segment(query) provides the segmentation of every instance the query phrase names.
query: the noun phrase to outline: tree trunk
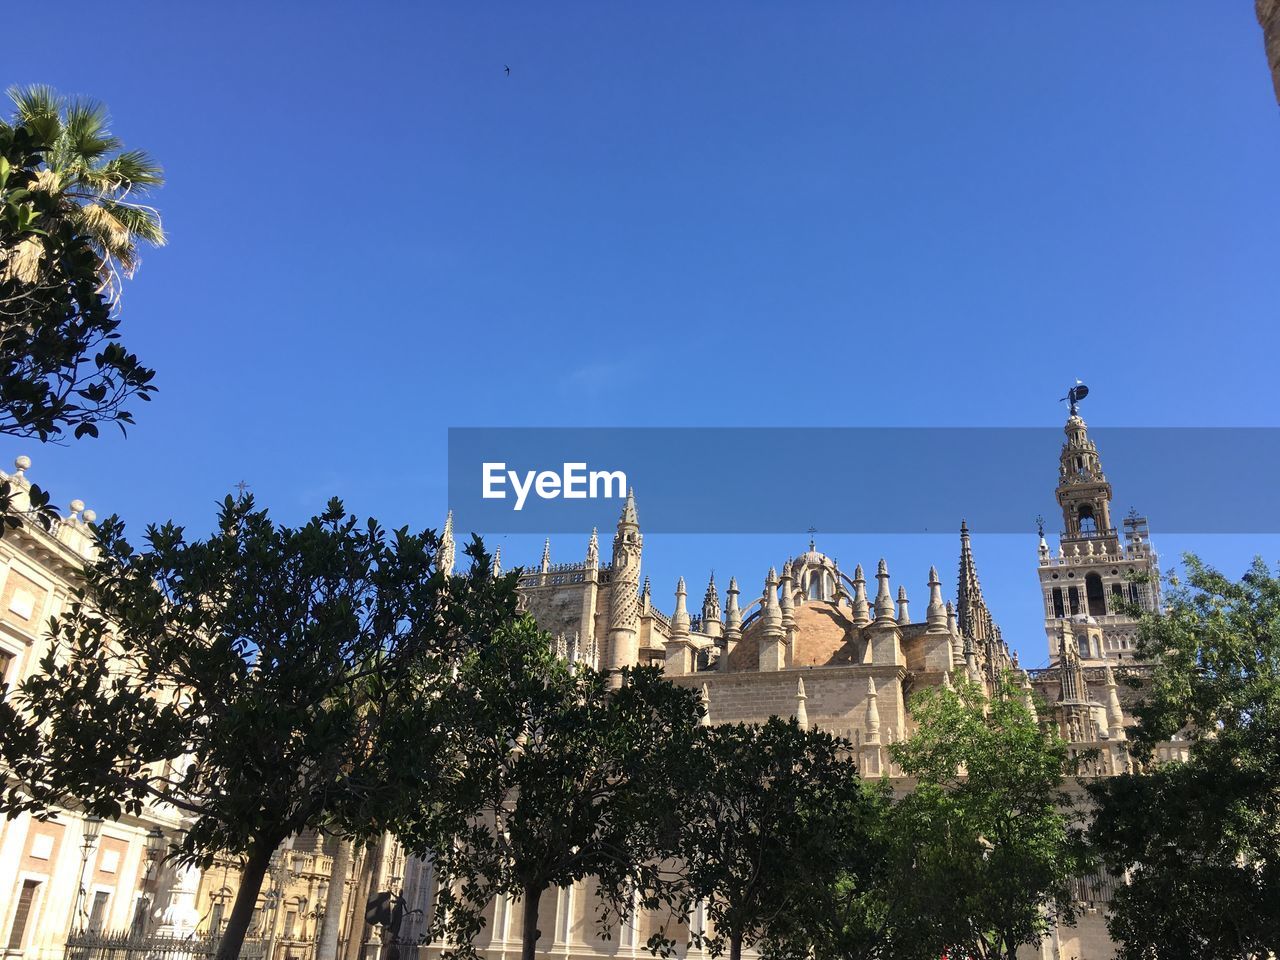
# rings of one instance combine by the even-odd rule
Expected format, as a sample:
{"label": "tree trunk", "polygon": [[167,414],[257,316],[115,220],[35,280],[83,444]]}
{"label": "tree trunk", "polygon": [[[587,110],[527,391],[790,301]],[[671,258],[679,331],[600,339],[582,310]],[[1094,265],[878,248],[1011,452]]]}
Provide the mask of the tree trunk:
{"label": "tree trunk", "polygon": [[733,933],[730,938],[729,960],[741,960],[741,956],[743,940],[741,933]]}
{"label": "tree trunk", "polygon": [[523,893],[522,944],[522,960],[535,960],[537,943],[540,937],[540,932],[538,928],[538,917],[539,903],[543,888],[530,886],[526,886]]}
{"label": "tree trunk", "polygon": [[321,930],[317,939],[315,960],[338,960],[337,954],[342,924],[344,895],[352,857],[352,841],[343,839],[339,841],[333,860],[330,881],[326,897]]}
{"label": "tree trunk", "polygon": [[245,865],[241,871],[238,889],[231,913],[217,951],[215,960],[237,960],[252,917],[275,846],[255,841],[250,849]]}

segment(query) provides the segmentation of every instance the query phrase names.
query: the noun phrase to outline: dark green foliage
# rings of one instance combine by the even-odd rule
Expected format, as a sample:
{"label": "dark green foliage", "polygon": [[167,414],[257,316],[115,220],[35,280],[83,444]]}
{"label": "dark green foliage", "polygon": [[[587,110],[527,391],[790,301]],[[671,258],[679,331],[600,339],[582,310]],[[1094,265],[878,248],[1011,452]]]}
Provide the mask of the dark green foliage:
{"label": "dark green foliage", "polygon": [[611,689],[607,674],[583,665],[572,666],[553,655],[549,638],[528,617],[501,631],[494,643],[465,657],[454,687],[443,697],[456,737],[451,775],[404,813],[396,830],[408,849],[433,857],[441,882],[435,933],[449,936],[452,952],[469,955],[482,922],[480,912],[499,892],[523,900],[526,920],[522,934],[525,958],[532,957],[540,935],[535,922],[541,895],[548,889],[592,877],[604,904],[603,925],[631,913],[633,890],[649,903],[665,894],[659,821],[666,809],[661,798],[669,792],[668,771],[693,734],[699,711],[696,696],[663,680],[656,670],[644,667],[623,672],[619,688]]}
{"label": "dark green foliage", "polygon": [[106,818],[140,810],[148,803],[171,804],[192,819],[176,857],[205,866],[220,852],[243,856],[246,867],[221,956],[235,956],[268,860],[281,841],[309,827],[360,838],[377,834],[442,761],[446,720],[436,710],[452,664],[467,651],[482,646],[514,612],[514,577],[494,579],[478,541],[468,549],[473,561],[468,575],[448,577],[436,569],[436,536],[358,524],[337,501],[300,529],[278,526],[247,497],[223,503],[215,536],[192,541],[174,524],[147,528],[145,550],[134,550],[115,517],[99,526],[101,557],[86,570],[84,588],[53,626],[52,643],[36,674],[17,687],[1,752],[18,782],[4,797],[4,810],[42,812],[71,799]]}
{"label": "dark green foliage", "polygon": [[[708,928],[690,930],[691,941],[717,955],[737,960],[743,948],[755,946],[766,957],[803,956],[820,934],[815,925],[828,917],[818,906],[851,889],[861,890],[879,857],[874,841],[886,804],[881,793],[863,787],[855,765],[846,758],[849,744],[821,731],[804,731],[794,722],[774,718],[763,725],[722,725],[702,730],[686,760],[676,767],[679,789],[674,810],[680,821],[678,854],[686,869],[677,915],[687,917],[697,903],[705,904]],[[656,950],[671,949],[670,937],[657,936],[649,944]]]}
{"label": "dark green foliage", "polygon": [[118,284],[111,253],[103,250],[97,232],[113,237],[130,236],[128,225],[109,223],[105,232],[101,226],[108,200],[101,191],[120,193],[121,186],[75,189],[75,178],[52,176],[48,160],[54,145],[43,134],[57,134],[60,128],[0,122],[0,433],[44,440],[98,435],[101,424],[113,423],[123,429],[134,420],[125,404],[134,399],[146,402],[154,391],[154,374],[119,342]]}
{"label": "dark green foliage", "polygon": [[1067,758],[1066,746],[1054,731],[1038,725],[1016,686],[1004,680],[989,701],[975,685],[930,688],[912,697],[912,715],[918,727],[911,738],[890,748],[903,773],[917,779],[917,787],[894,807],[891,831],[900,864],[898,886],[889,897],[903,916],[922,918],[947,950],[977,957],[1013,959],[1020,945],[1038,943],[1058,921],[1072,922],[1071,880],[1088,867],[1069,816],[1070,800],[1062,791],[1062,777]]}
{"label": "dark green foliage", "polygon": [[[1142,774],[1103,780],[1089,786],[1098,807],[1090,836],[1113,875],[1127,875],[1129,883],[1118,887],[1108,924],[1124,959],[1203,960],[1266,955],[1280,950],[1280,697],[1280,582],[1260,559],[1237,583],[1188,555],[1186,585],[1172,584],[1163,614],[1146,614],[1140,623],[1139,652],[1157,665],[1137,711],[1141,721],[1133,733],[1135,755],[1149,761]],[[1151,747],[1176,735],[1190,740],[1186,763],[1150,764]]]}

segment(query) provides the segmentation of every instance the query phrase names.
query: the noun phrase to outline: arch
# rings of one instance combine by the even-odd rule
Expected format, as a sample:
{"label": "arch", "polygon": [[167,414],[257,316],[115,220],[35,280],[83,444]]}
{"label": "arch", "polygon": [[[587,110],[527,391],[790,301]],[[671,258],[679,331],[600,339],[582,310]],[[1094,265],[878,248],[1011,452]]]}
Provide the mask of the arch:
{"label": "arch", "polygon": [[1103,616],[1107,613],[1104,589],[1101,576],[1096,572],[1090,572],[1085,575],[1085,587],[1087,611],[1090,616]]}
{"label": "arch", "polygon": [[1090,533],[1097,532],[1098,526],[1093,506],[1090,502],[1080,505],[1077,509],[1077,527],[1080,532],[1085,533]]}

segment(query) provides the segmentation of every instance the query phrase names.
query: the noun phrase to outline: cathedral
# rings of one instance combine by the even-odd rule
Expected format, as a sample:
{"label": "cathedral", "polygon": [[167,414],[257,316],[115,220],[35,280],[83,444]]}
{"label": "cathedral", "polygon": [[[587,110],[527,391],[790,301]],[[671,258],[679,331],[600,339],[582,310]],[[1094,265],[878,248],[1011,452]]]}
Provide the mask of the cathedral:
{"label": "cathedral", "polygon": [[[1040,722],[1053,724],[1081,761],[1084,776],[1112,776],[1134,769],[1125,740],[1135,691],[1118,682],[1117,673],[1144,674],[1149,668],[1134,658],[1138,613],[1159,608],[1159,569],[1144,517],[1129,516],[1120,532],[1112,524],[1112,492],[1096,448],[1073,401],[1064,429],[1055,496],[1063,514],[1058,549],[1052,552],[1041,526],[1035,558],[1045,602],[1047,668],[1025,670],[1006,643],[983,594],[968,527],[961,519],[955,594],[947,597],[936,566],[929,569],[923,618],[913,619],[906,584],[894,582],[883,558],[876,562],[870,583],[860,563],[849,574],[810,540],[806,549],[770,568],[744,591],[733,577],[722,590],[712,577],[693,613],[684,577],[677,582],[670,614],[659,608],[648,580],[641,577],[644,541],[636,497],[629,493],[617,524],[609,562],[601,562],[599,534],[591,532],[582,562],[552,565],[548,540],[538,566],[525,568],[519,580],[521,606],[555,637],[559,656],[611,670],[642,664],[658,666],[673,683],[696,689],[713,723],[759,723],[776,714],[848,739],[863,776],[899,778],[887,747],[914,730],[908,705],[912,692],[965,678],[989,690],[997,677],[1012,671]],[[643,915],[608,941],[597,933],[589,884],[543,900],[539,952],[567,957],[642,956],[650,929]],[[1058,929],[1028,956],[1047,960],[1098,960],[1115,955],[1102,916],[1113,884],[1101,876],[1080,878],[1075,887],[1082,914],[1075,926]],[[484,933],[491,959],[519,953],[519,903],[493,904]],[[415,883],[418,905],[429,904],[429,866],[410,864],[405,895]],[[1187,745],[1174,742],[1158,747],[1157,759],[1178,759]]]}
{"label": "cathedral", "polygon": [[[912,735],[911,693],[964,678],[985,687],[1010,670],[1042,723],[1054,725],[1084,763],[1084,776],[1108,776],[1135,769],[1126,744],[1135,692],[1117,678],[1150,670],[1134,656],[1138,612],[1160,608],[1159,569],[1145,519],[1131,514],[1116,528],[1102,459],[1073,400],[1059,458],[1056,494],[1063,522],[1055,551],[1041,528],[1038,546],[1027,551],[1043,592],[1047,668],[1026,670],[1011,652],[984,596],[969,530],[960,518],[954,590],[945,590],[936,565],[926,573],[927,601],[913,614],[905,581],[894,580],[883,559],[844,570],[811,539],[805,548],[747,580],[709,581],[692,609],[685,578],[679,578],[667,613],[642,574],[644,539],[638,500],[628,494],[605,558],[594,530],[579,563],[552,565],[549,541],[539,562],[519,574],[519,603],[554,639],[560,657],[609,670],[640,664],[657,665],[673,683],[696,690],[713,723],[762,722],[775,715],[846,738],[863,777],[899,779],[888,746]],[[0,824],[0,932],[12,958],[60,960],[70,925],[90,930],[126,930],[158,917],[160,935],[218,937],[237,886],[238,865],[229,860],[202,871],[159,862],[165,836],[183,828],[173,815],[146,814],[106,825],[65,810],[46,822],[23,816]],[[403,894],[408,906],[396,953],[404,960],[426,960],[434,948],[420,941],[434,893],[430,862],[406,856],[392,835],[362,851],[314,833],[292,839],[274,860],[251,935],[270,947],[271,960],[312,960],[324,928],[331,931],[325,960],[383,960],[382,928],[368,925],[363,908],[371,896]],[[39,628],[69,600],[78,566],[92,552],[86,524],[94,515],[75,500],[71,515],[48,533],[32,528],[0,539],[0,669],[10,684],[35,669],[47,640]],[[590,883],[581,883],[541,900],[539,954],[583,960],[605,957],[646,958],[652,918],[640,914],[606,938],[599,933]],[[1103,919],[1112,884],[1104,877],[1085,877],[1076,884],[1081,917],[1024,956],[1053,960],[1099,960],[1115,955]],[[490,960],[519,955],[521,903],[501,897],[489,907],[480,947]],[[451,568],[455,551],[451,517],[443,529],[440,564]],[[1157,760],[1182,758],[1187,744],[1175,741],[1157,747]],[[22,495],[30,462],[25,456],[7,479]]]}

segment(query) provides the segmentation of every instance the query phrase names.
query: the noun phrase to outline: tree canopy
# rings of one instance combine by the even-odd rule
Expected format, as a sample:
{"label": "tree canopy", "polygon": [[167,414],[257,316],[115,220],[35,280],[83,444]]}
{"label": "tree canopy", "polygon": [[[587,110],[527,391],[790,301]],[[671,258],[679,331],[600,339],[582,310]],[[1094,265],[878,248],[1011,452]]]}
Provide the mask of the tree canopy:
{"label": "tree canopy", "polygon": [[[848,757],[849,744],[825,732],[803,730],[795,721],[774,717],[762,725],[728,724],[703,729],[687,758],[675,768],[680,787],[675,801],[680,823],[678,852],[685,868],[679,914],[683,919],[702,909],[707,921],[690,930],[691,941],[717,956],[738,960],[744,947],[753,947],[769,957],[804,956],[815,939],[816,903],[827,902],[835,887],[864,889],[868,864],[875,859],[874,835],[884,810],[884,796],[863,786],[856,766]],[[656,936],[651,946],[657,949],[670,945]]]}
{"label": "tree canopy", "polygon": [[448,938],[453,953],[471,955],[484,907],[500,894],[522,902],[524,917],[521,935],[525,960],[531,960],[542,934],[536,925],[541,898],[547,890],[591,878],[603,904],[600,922],[606,927],[630,915],[637,900],[651,904],[665,895],[663,832],[655,819],[665,815],[672,761],[687,745],[697,724],[700,706],[694,693],[670,684],[652,667],[625,670],[620,687],[611,690],[608,675],[585,663],[570,664],[553,653],[550,637],[527,617],[500,631],[492,645],[468,653],[445,700],[457,739],[454,768],[437,790],[420,794],[396,827],[407,848],[432,859],[440,879],[434,931]]}
{"label": "tree canopy", "polygon": [[[1263,956],[1280,951],[1280,690],[1280,581],[1259,558],[1237,583],[1188,555],[1186,583],[1172,582],[1163,613],[1146,613],[1140,622],[1138,652],[1154,664],[1154,673],[1136,709],[1140,723],[1131,731],[1132,749],[1147,768],[1139,774],[1097,781],[1088,788],[1097,808],[1090,836],[1112,875],[1128,877],[1117,889],[1107,922],[1125,960],[1204,960],[1221,957]],[[1151,748],[1176,737],[1189,741],[1187,761],[1156,763]]]}
{"label": "tree canopy", "polygon": [[1020,945],[1040,943],[1056,922],[1073,922],[1071,882],[1086,866],[1062,780],[1068,758],[1066,746],[1053,729],[1039,725],[1015,684],[1004,678],[989,699],[974,683],[929,688],[912,697],[912,715],[917,727],[910,738],[890,748],[904,774],[917,780],[915,788],[895,805],[893,834],[909,855],[909,869],[899,869],[900,883],[893,896],[898,908],[926,920],[941,937],[943,948],[985,958],[1014,958]]}
{"label": "tree canopy", "polygon": [[297,529],[278,525],[249,498],[225,499],[214,536],[194,541],[172,523],[147,528],[145,549],[134,550],[116,517],[99,525],[100,557],[85,570],[84,586],[52,627],[52,641],[37,673],[20,684],[8,701],[8,729],[0,750],[16,781],[2,798],[5,812],[28,810],[41,814],[68,801],[109,819],[152,803],[173,805],[190,819],[175,856],[182,861],[207,866],[219,852],[243,857],[242,880],[219,955],[222,960],[237,954],[271,855],[285,839],[311,827],[364,838],[384,830],[406,791],[420,791],[436,761],[443,762],[448,721],[437,710],[452,665],[467,651],[482,646],[515,611],[514,577],[494,578],[479,542],[467,548],[473,562],[466,576],[448,576],[437,567],[438,540],[433,532],[386,531],[373,521],[361,525],[334,499],[323,513]]}
{"label": "tree canopy", "polygon": [[148,192],[164,183],[160,168],[142,151],[125,149],[109,129],[105,107],[91,100],[62,98],[46,87],[8,90],[16,110],[10,121],[0,120],[0,433],[47,440],[98,435],[100,424],[113,423],[123,429],[134,420],[126,404],[131,400],[147,401],[154,390],[154,374],[120,343],[120,281],[136,269],[139,244],[161,245],[165,239],[158,212],[142,202]]}

